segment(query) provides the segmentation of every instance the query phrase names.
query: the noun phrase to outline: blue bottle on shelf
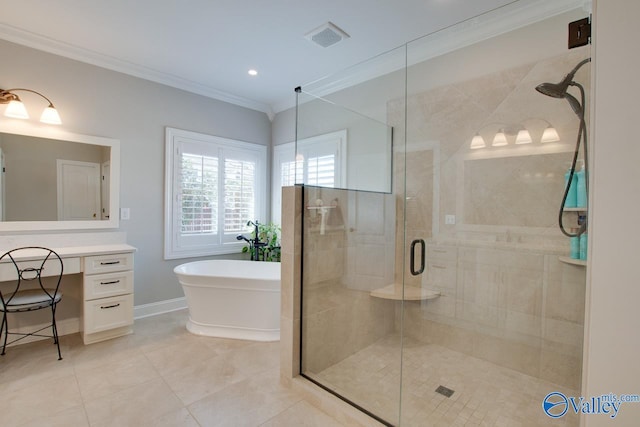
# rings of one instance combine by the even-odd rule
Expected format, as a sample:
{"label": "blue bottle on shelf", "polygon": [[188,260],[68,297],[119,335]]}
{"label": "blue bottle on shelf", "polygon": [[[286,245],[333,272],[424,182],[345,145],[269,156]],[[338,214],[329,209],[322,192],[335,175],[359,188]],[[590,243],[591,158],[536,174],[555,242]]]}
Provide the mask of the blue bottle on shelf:
{"label": "blue bottle on shelf", "polygon": [[587,199],[586,182],[586,178],[585,169],[583,164],[582,169],[574,174],[577,175],[577,182],[576,207],[583,208],[587,208]]}
{"label": "blue bottle on shelf", "polygon": [[[570,238],[570,258],[575,259],[580,259],[580,237],[576,236]],[[573,235],[578,233],[579,229],[575,228],[571,228],[569,232]]]}
{"label": "blue bottle on shelf", "polygon": [[[573,208],[577,207],[577,175],[575,172],[571,180],[571,185],[569,186],[569,190],[566,198],[564,207],[569,208]],[[571,174],[571,168],[565,173],[565,192],[569,182],[569,178]]]}
{"label": "blue bottle on shelf", "polygon": [[586,232],[579,237],[579,259],[582,260],[586,260],[587,258],[587,247],[588,237]]}

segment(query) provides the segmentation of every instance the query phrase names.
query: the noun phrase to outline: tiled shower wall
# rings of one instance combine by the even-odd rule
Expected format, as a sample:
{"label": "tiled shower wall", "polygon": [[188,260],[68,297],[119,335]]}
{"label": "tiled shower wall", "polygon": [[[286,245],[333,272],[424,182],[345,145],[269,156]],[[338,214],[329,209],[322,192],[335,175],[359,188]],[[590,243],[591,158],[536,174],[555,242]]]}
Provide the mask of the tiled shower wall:
{"label": "tiled shower wall", "polygon": [[[373,343],[394,330],[394,306],[388,301],[370,297],[369,291],[384,286],[391,282],[393,245],[385,236],[392,228],[384,225],[387,220],[385,215],[378,215],[390,196],[305,186],[303,190],[304,194],[303,261],[303,293],[302,316],[304,369],[308,372],[319,372]],[[331,206],[325,220],[325,227],[321,225],[322,218],[317,207],[324,205]],[[358,212],[364,212],[366,218],[358,218]]]}
{"label": "tiled shower wall", "polygon": [[[304,214],[304,251],[294,257],[303,257],[304,302],[301,321],[294,303],[283,327],[302,328],[306,370],[318,373],[390,333],[399,332],[402,314],[400,303],[371,297],[369,291],[396,282],[440,291],[441,296],[433,300],[404,302],[404,334],[421,342],[438,344],[527,374],[573,388],[580,386],[585,287],[585,268],[560,262],[557,257],[568,254],[568,240],[557,231],[556,217],[563,186],[563,176],[571,158],[578,121],[566,102],[542,96],[533,89],[540,82],[557,81],[589,52],[579,51],[491,74],[476,79],[410,94],[407,100],[406,137],[406,189],[397,186],[391,195],[306,187],[304,206],[296,217],[296,230]],[[490,144],[493,134],[504,124],[528,127],[535,143],[519,146],[514,144],[515,134],[508,134],[509,146],[470,151],[469,144],[476,131]],[[394,126],[394,141],[401,146],[394,160],[395,184],[404,185],[404,99],[387,102],[388,123]],[[427,239],[427,267],[424,276],[410,276],[405,260],[405,249],[414,238]],[[333,205],[322,235],[318,210],[307,209],[320,201]],[[545,144],[538,142],[549,121],[558,131],[562,141]],[[283,311],[285,298],[293,297],[285,292],[285,276],[297,284],[296,270],[283,261]],[[408,88],[423,64],[408,70]],[[295,360],[298,335],[294,333],[291,353]],[[577,78],[588,86],[588,75],[578,73]],[[445,216],[454,215],[456,224],[446,224]],[[283,216],[288,202],[283,197]],[[287,252],[283,235],[283,255]]]}
{"label": "tiled shower wall", "polygon": [[[571,160],[578,128],[578,120],[565,101],[542,96],[533,89],[539,83],[558,80],[589,52],[579,51],[491,74],[472,80],[411,94],[407,100],[407,127],[404,126],[405,99],[388,102],[388,119],[397,135],[406,133],[407,162],[406,224],[407,242],[420,237],[428,241],[427,266],[424,276],[413,277],[405,266],[404,276],[406,285],[430,288],[442,292],[438,299],[419,302],[406,302],[404,306],[404,334],[418,340],[442,345],[524,373],[573,388],[580,387],[586,268],[559,262],[558,256],[568,255],[569,239],[561,235],[556,224],[566,171]],[[562,141],[543,144],[538,141],[549,122],[558,130]],[[530,129],[534,143],[525,145],[514,145],[515,133],[520,125]],[[500,128],[507,128],[508,147],[490,147],[493,136]],[[484,137],[488,148],[471,151],[469,144],[476,131]],[[399,158],[395,182],[403,183],[404,159]],[[408,88],[421,72],[419,65],[408,73]],[[396,330],[400,330],[401,305],[396,303]],[[397,266],[402,258],[402,242],[398,240],[396,255]],[[588,89],[588,73],[576,75]],[[566,224],[575,223],[576,213],[567,214]],[[396,235],[401,237],[404,224],[397,222]],[[447,215],[455,217],[455,224],[444,223]]]}
{"label": "tiled shower wall", "polygon": [[[430,245],[427,270],[424,286],[441,292],[441,297],[423,302],[408,301],[404,305],[404,334],[419,341],[441,345],[539,378],[575,389],[580,387],[585,287],[585,268],[559,262],[557,254],[509,249],[500,249],[462,245]],[[396,322],[398,328],[402,312],[398,304]]]}

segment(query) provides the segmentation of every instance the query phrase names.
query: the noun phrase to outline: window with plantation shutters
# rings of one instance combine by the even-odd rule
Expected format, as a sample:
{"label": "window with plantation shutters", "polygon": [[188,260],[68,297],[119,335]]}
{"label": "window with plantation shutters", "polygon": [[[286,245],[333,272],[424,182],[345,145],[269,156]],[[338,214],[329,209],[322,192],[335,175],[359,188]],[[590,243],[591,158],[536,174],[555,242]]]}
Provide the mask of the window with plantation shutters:
{"label": "window with plantation shutters", "polygon": [[225,159],[224,188],[224,228],[225,232],[239,233],[245,230],[247,221],[256,219],[255,212],[256,164],[250,161],[246,161],[229,159]]}
{"label": "window with plantation shutters", "polygon": [[[280,175],[281,186],[291,186],[295,185],[296,181],[296,170],[297,170],[295,161],[282,161],[280,164]],[[276,164],[276,162],[273,163]]]}
{"label": "window with plantation shutters", "polygon": [[167,190],[165,216],[165,259],[239,252],[244,245],[235,238],[239,234],[252,232],[246,225],[248,221],[264,218],[264,210],[266,147],[254,144],[174,129],[166,128],[166,186]]}
{"label": "window with plantation shutters", "polygon": [[180,180],[179,194],[181,199],[180,220],[181,234],[217,233],[218,203],[218,159],[214,157],[183,153],[181,157]]}
{"label": "window with plantation shutters", "polygon": [[302,184],[322,187],[341,188],[346,188],[346,158],[347,130],[342,130],[309,138],[302,139],[297,142],[297,153],[295,143],[288,143],[275,146],[273,155],[272,194],[272,221],[280,224],[281,214],[281,187]]}
{"label": "window with plantation shutters", "polygon": [[335,187],[335,166],[336,158],[335,154],[325,155],[326,156],[312,157],[307,160],[307,185],[326,187]]}

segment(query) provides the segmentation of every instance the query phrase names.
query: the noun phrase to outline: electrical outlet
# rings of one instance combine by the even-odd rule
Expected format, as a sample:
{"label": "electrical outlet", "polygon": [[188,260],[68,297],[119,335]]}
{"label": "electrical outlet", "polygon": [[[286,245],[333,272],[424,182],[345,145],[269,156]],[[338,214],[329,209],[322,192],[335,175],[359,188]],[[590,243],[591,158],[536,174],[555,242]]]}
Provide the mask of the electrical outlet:
{"label": "electrical outlet", "polygon": [[448,225],[455,225],[456,221],[456,219],[455,215],[452,215],[448,214],[446,215],[445,216],[445,224]]}
{"label": "electrical outlet", "polygon": [[129,220],[130,218],[130,208],[121,208],[120,211],[120,219],[123,220]]}

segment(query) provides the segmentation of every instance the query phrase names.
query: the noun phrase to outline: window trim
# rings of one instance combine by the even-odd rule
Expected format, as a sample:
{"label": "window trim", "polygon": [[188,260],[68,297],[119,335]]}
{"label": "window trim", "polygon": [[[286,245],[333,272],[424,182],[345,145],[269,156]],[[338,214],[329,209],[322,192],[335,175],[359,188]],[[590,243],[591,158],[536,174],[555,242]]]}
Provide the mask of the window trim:
{"label": "window trim", "polygon": [[[225,241],[224,236],[224,230],[219,230],[219,241],[215,244],[207,244],[190,248],[180,248],[177,244],[177,236],[180,231],[177,222],[177,212],[178,206],[175,202],[177,196],[174,192],[177,177],[176,175],[177,150],[179,145],[186,140],[197,143],[209,143],[224,153],[225,149],[230,151],[247,153],[257,158],[256,169],[256,180],[255,219],[266,218],[267,146],[189,131],[173,128],[165,127],[165,179],[164,260],[238,253],[245,247],[245,242]],[[224,201],[219,199],[219,214],[224,215]],[[224,168],[223,162],[219,167]]]}

